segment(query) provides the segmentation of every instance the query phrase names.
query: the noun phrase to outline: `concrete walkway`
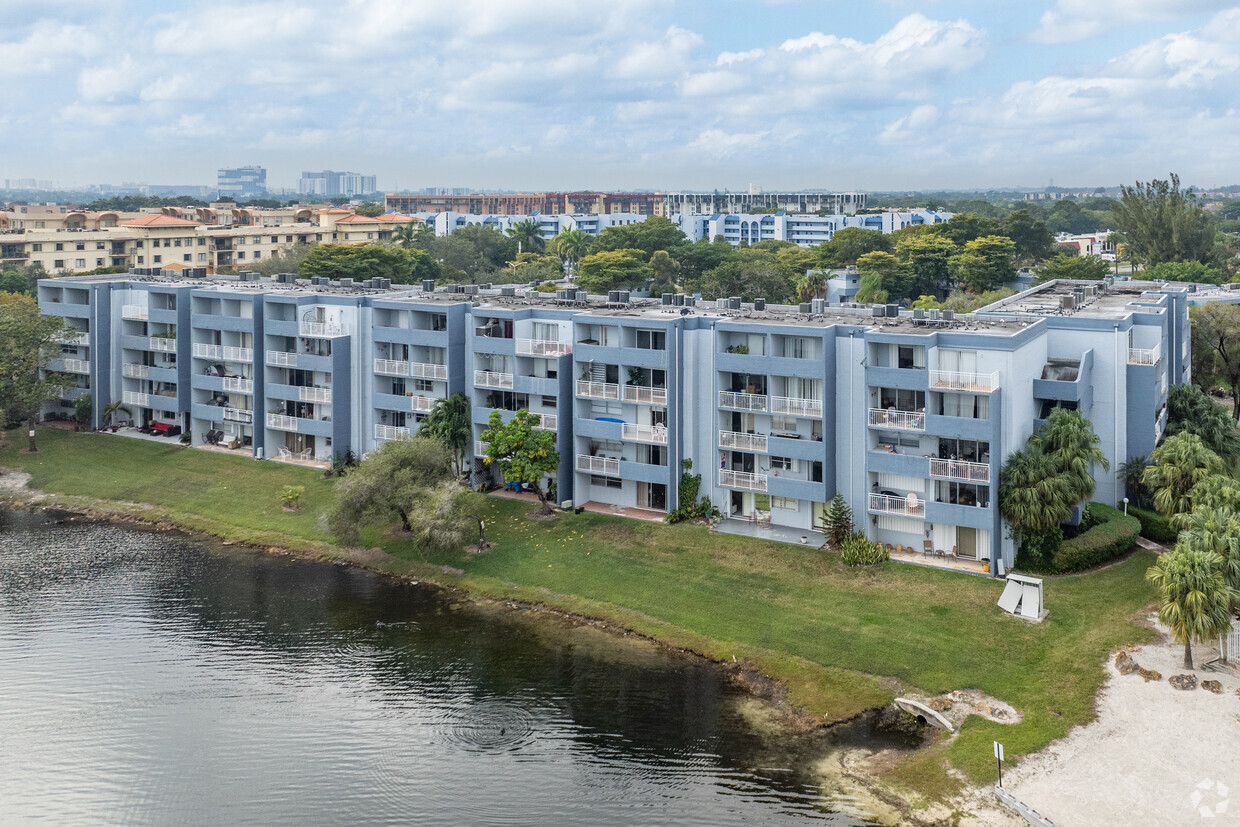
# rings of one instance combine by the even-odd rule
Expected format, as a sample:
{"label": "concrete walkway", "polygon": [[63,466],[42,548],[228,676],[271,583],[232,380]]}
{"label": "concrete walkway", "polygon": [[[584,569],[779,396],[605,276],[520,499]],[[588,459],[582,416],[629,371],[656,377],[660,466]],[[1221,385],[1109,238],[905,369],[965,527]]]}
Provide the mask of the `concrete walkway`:
{"label": "concrete walkway", "polygon": [[805,545],[814,548],[820,548],[826,540],[822,532],[775,525],[763,525],[739,519],[727,519],[713,525],[712,530],[722,533],[752,537],[786,543],[801,545],[801,538],[806,537]]}

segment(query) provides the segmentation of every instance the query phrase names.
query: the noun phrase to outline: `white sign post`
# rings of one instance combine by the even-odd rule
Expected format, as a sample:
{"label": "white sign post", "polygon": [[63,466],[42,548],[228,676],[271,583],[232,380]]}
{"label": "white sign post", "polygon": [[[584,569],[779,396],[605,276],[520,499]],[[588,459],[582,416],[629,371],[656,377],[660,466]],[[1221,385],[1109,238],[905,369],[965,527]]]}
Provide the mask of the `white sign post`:
{"label": "white sign post", "polygon": [[1002,744],[998,741],[994,741],[994,754],[997,760],[998,770],[998,786],[1002,788],[1002,763],[1004,759],[1004,749]]}

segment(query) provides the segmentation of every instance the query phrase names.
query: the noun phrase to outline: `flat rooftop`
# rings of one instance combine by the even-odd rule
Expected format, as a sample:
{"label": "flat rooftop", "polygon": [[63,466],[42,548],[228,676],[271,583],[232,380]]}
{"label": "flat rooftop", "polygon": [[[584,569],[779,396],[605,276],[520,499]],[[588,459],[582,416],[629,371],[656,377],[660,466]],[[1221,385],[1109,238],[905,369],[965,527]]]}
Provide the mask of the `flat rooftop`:
{"label": "flat rooftop", "polygon": [[1121,319],[1133,313],[1132,303],[1142,301],[1156,301],[1158,296],[1169,289],[1188,291],[1188,284],[1168,286],[1164,283],[1148,281],[1077,281],[1055,280],[1035,287],[981,309],[978,314],[1018,314],[1047,317],[1071,317]]}

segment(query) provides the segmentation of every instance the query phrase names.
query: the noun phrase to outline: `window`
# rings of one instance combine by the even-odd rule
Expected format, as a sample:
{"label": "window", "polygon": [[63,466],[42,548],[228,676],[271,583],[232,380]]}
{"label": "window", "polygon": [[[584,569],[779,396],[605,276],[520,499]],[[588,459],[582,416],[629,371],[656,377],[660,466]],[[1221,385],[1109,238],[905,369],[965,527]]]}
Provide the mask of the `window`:
{"label": "window", "polygon": [[257,250],[253,252],[252,258],[256,260],[261,258],[262,253],[258,250]]}
{"label": "window", "polygon": [[136,241],[135,242],[135,248],[140,249],[144,247],[144,241],[142,240],[138,240]]}
{"label": "window", "polygon": [[85,245],[82,241],[75,244],[75,250],[80,251],[85,251]]}
{"label": "window", "polygon": [[192,262],[193,257],[192,254],[187,253],[183,255],[183,261],[189,263],[187,262]]}
{"label": "window", "polygon": [[55,251],[64,251],[64,244],[60,242],[56,242],[54,247]]}
{"label": "window", "polygon": [[179,237],[174,239],[174,246],[178,247],[182,246],[182,239]]}
{"label": "window", "polygon": [[899,346],[897,354],[897,367],[901,369],[920,369],[925,367],[925,347]]}
{"label": "window", "polygon": [[391,394],[401,396],[406,394],[406,384],[404,379],[392,379],[392,387]]}
{"label": "window", "polygon": [[105,243],[102,241],[97,241],[96,244],[96,248],[97,250],[101,250],[105,249]]}
{"label": "window", "polygon": [[163,240],[163,247],[170,247],[171,245],[171,239],[167,238],[166,238],[164,239]]}
{"label": "window", "polygon": [[941,414],[947,416],[980,419],[989,419],[989,395],[961,394],[943,393],[941,397]]}
{"label": "window", "polygon": [[204,262],[208,259],[206,253],[198,253],[197,258],[198,262]]}
{"label": "window", "polygon": [[95,263],[97,267],[100,267],[104,266],[105,260],[104,258],[96,258]]}
{"label": "window", "polygon": [[144,263],[144,257],[140,255],[136,257],[136,263],[140,265]]}
{"label": "window", "polygon": [[236,238],[237,245],[243,245],[247,242],[244,236],[241,236]]}
{"label": "window", "polygon": [[42,243],[32,243],[32,252],[42,252]]}
{"label": "window", "polygon": [[238,251],[236,255],[237,259],[242,260],[240,259],[245,259],[246,253],[243,251]]}
{"label": "window", "polygon": [[666,350],[666,335],[664,331],[646,330],[636,330],[636,347],[639,349],[662,350]]}
{"label": "window", "polygon": [[432,380],[422,379],[415,379],[413,383],[414,390],[418,392],[434,392],[434,384]]}
{"label": "window", "polygon": [[64,268],[64,260],[60,259],[56,259],[53,264],[54,268],[59,269]]}
{"label": "window", "polygon": [[162,255],[155,255],[154,257],[153,255],[152,263],[156,264],[161,263],[162,259]]}
{"label": "window", "polygon": [[254,236],[253,239],[253,243],[256,244],[260,244],[261,242],[261,236]]}
{"label": "window", "polygon": [[204,238],[198,238],[197,241],[198,246],[205,246],[206,244],[206,239]]}
{"label": "window", "polygon": [[270,240],[272,244],[276,244],[279,240],[278,236],[272,235],[274,236],[270,236]]}
{"label": "window", "polygon": [[447,331],[447,318],[446,314],[431,314],[431,329],[435,331]]}
{"label": "window", "polygon": [[772,509],[792,511],[799,511],[799,501],[793,498],[775,497],[770,497],[770,504]]}
{"label": "window", "polygon": [[616,478],[591,475],[591,484],[600,487],[620,489],[624,486],[621,479]]}
{"label": "window", "polygon": [[779,470],[796,471],[797,459],[786,457],[770,456],[770,466],[772,470]]}
{"label": "window", "polygon": [[77,268],[84,268],[86,265],[86,260],[82,258],[79,258],[75,260],[74,266]]}

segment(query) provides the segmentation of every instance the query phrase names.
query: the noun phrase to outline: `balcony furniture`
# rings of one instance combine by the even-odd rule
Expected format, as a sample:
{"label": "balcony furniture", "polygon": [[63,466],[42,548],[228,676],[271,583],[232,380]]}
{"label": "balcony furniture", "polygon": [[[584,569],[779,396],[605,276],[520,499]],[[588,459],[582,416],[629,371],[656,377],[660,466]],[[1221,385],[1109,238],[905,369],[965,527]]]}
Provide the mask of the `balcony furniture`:
{"label": "balcony furniture", "polygon": [[932,540],[928,539],[923,541],[923,557],[928,557],[934,552]]}

